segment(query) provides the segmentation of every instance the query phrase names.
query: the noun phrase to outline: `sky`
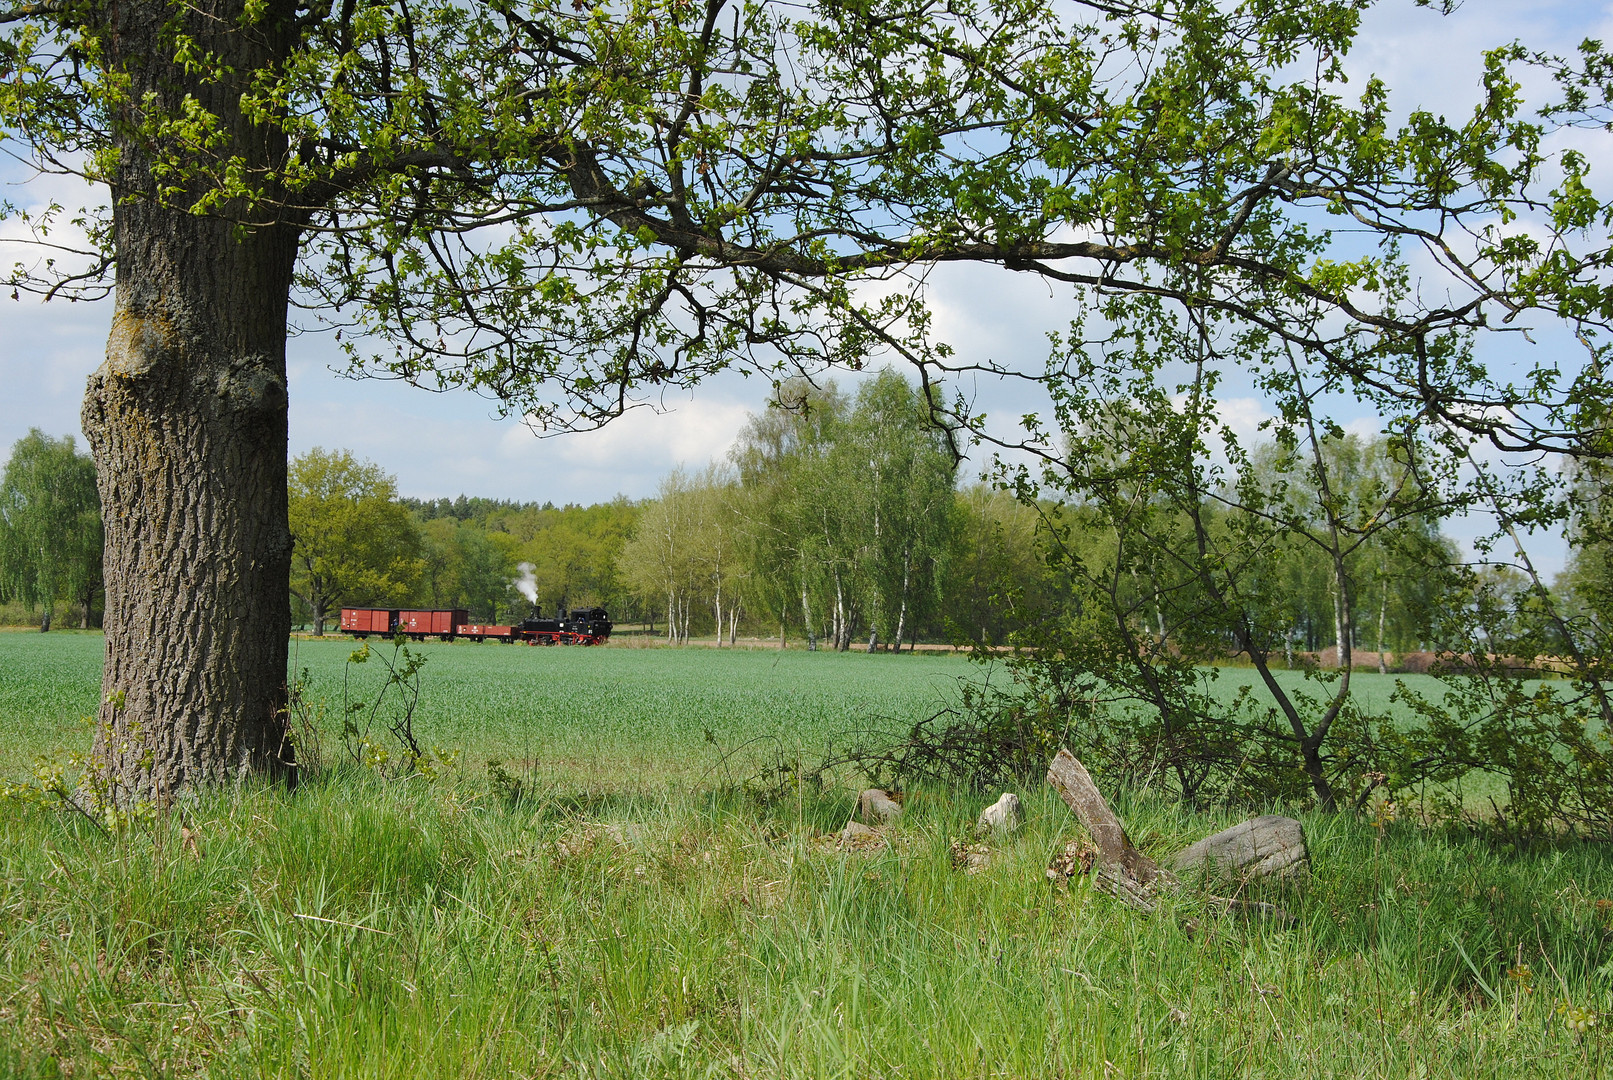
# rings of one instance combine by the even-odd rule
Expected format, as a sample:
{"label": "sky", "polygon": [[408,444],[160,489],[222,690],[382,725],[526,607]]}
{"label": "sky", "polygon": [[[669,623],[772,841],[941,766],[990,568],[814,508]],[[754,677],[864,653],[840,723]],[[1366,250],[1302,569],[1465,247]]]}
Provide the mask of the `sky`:
{"label": "sky", "polygon": [[[641,408],[595,432],[538,438],[517,419],[498,419],[492,403],[468,393],[437,394],[395,383],[344,378],[334,345],[325,334],[295,336],[289,344],[290,448],[294,456],[316,446],[346,449],[395,473],[400,493],[425,499],[462,494],[566,504],[652,496],[661,477],[678,464],[696,468],[725,455],[750,412],[761,409],[769,388],[763,380],[724,375],[688,394],[666,398],[659,412]],[[1370,12],[1347,66],[1356,87],[1372,72],[1389,84],[1398,111],[1417,106],[1456,117],[1466,113],[1477,96],[1483,51],[1518,39],[1531,47],[1567,54],[1582,38],[1613,35],[1613,2],[1526,2],[1522,0],[1469,0],[1450,16],[1393,0]],[[27,296],[0,303],[0,458],[31,428],[80,438],[79,407],[87,377],[102,361],[112,302],[43,304]],[[929,279],[937,336],[956,348],[958,356],[1038,363],[1046,352],[1046,334],[1068,323],[1069,305],[1043,280],[990,267],[937,268]],[[83,202],[82,193],[61,179],[24,181],[19,167],[0,164],[0,200],[36,206],[53,197],[71,206]],[[994,414],[1013,417],[1041,406],[1020,388],[974,384],[963,388]],[[1235,395],[1224,403],[1224,418],[1249,434],[1269,412],[1260,398]],[[1603,175],[1613,166],[1613,148],[1606,137],[1585,136],[1582,145]],[[1357,412],[1339,417],[1349,429],[1375,431],[1375,417]],[[0,262],[10,264],[17,250],[4,243],[16,226],[0,221]],[[966,463],[965,478],[979,475],[983,461]]]}

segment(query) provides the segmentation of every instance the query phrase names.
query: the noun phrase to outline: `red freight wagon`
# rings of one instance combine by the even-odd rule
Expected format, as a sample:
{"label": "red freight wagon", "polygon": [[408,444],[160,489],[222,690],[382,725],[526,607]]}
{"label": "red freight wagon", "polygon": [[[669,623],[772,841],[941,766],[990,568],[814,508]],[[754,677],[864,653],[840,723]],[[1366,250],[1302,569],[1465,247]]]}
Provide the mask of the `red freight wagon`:
{"label": "red freight wagon", "polygon": [[468,619],[468,610],[462,609],[446,610],[403,610],[398,612],[397,629],[422,641],[427,635],[436,635],[448,641],[455,633],[455,628]]}
{"label": "red freight wagon", "polygon": [[456,635],[468,637],[474,641],[481,641],[485,638],[490,638],[506,641],[512,641],[516,636],[516,628],[508,625],[474,624],[461,624],[456,626]]}
{"label": "red freight wagon", "polygon": [[341,613],[340,629],[361,638],[371,633],[388,634],[395,632],[398,626],[399,612],[394,609],[342,608]]}

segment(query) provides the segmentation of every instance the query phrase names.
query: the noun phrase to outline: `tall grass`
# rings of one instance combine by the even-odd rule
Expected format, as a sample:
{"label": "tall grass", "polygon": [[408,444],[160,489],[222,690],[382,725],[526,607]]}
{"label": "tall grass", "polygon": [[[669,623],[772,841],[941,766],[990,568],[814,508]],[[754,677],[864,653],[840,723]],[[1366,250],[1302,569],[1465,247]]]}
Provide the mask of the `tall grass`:
{"label": "tall grass", "polygon": [[[1599,1076],[1611,1061],[1602,1028],[1572,1032],[1557,1007],[1610,1011],[1612,863],[1600,846],[1507,851],[1467,837],[1328,816],[1306,819],[1316,869],[1308,884],[1272,890],[1296,919],[1288,926],[1214,915],[1192,890],[1143,915],[1087,888],[1054,889],[1042,876],[1050,852],[1077,827],[1049,792],[1028,790],[1025,832],[999,844],[985,873],[960,874],[948,852],[985,800],[952,791],[914,791],[886,850],[845,854],[819,836],[844,822],[850,795],[807,795],[766,808],[715,790],[647,796],[548,793],[506,802],[467,779],[384,784],[358,774],[327,777],[292,796],[266,791],[215,795],[143,831],[108,839],[81,823],[34,808],[0,823],[0,1066],[5,1075],[288,1076],[1281,1076]],[[1120,801],[1130,828],[1146,849],[1163,855],[1219,824],[1142,796]]]}

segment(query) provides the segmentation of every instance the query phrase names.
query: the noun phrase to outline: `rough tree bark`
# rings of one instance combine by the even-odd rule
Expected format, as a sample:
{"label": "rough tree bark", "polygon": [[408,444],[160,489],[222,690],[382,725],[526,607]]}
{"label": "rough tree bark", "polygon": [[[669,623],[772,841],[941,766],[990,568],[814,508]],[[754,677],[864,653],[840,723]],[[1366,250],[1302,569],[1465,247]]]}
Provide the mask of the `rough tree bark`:
{"label": "rough tree bark", "polygon": [[1171,869],[1180,875],[1201,868],[1210,875],[1234,879],[1301,875],[1309,869],[1308,852],[1301,823],[1293,818],[1276,815],[1261,815],[1200,840],[1182,851],[1171,862]]}
{"label": "rough tree bark", "polygon": [[[296,223],[268,222],[252,229],[188,211],[184,196],[158,201],[147,146],[125,115],[117,130],[120,161],[111,180],[117,248],[115,311],[105,362],[89,379],[81,420],[97,463],[105,525],[106,661],[95,755],[115,801],[131,801],[262,772],[295,782],[285,714],[291,541],[287,521],[286,316],[299,235]],[[181,73],[158,38],[177,11],[165,3],[135,2],[114,10],[109,60],[131,76],[130,102],[149,92],[171,108],[182,87],[222,118],[234,151],[254,163],[269,161],[275,137],[240,116],[241,86],[229,79],[206,85]],[[198,43],[247,74],[289,43],[287,31],[240,34],[240,0],[202,0],[179,17]],[[290,27],[291,4],[281,18],[263,23]]]}

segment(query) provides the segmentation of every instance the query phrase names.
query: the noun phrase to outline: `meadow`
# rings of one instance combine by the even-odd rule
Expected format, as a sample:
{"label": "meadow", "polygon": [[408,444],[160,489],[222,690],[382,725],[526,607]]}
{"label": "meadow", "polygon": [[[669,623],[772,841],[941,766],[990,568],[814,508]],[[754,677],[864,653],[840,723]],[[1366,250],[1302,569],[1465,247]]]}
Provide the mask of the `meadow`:
{"label": "meadow", "polygon": [[[811,753],[836,734],[877,722],[909,723],[934,710],[960,679],[985,677],[961,655],[837,655],[829,652],[642,648],[537,648],[484,643],[428,641],[407,646],[424,657],[415,729],[423,744],[461,754],[468,768],[479,770],[489,758],[526,767],[537,780],[596,789],[622,786],[634,792],[709,783],[709,773],[726,751],[752,746],[747,762],[776,751]],[[87,748],[91,731],[82,718],[96,711],[103,643],[99,634],[0,632],[0,776],[15,776],[40,755],[59,747]],[[331,731],[345,701],[370,701],[385,682],[392,646],[371,639],[368,663],[348,663],[361,645],[348,637],[293,639],[292,667],[311,706],[325,708]],[[338,754],[333,740],[326,739],[326,756]]]}
{"label": "meadow", "polygon": [[[489,759],[528,764],[544,781],[569,785],[683,786],[710,781],[709,771],[725,752],[739,750],[734,770],[776,754],[809,758],[831,738],[874,724],[900,729],[933,712],[955,693],[958,680],[1003,679],[1003,675],[954,653],[902,655],[706,648],[633,648],[624,643],[601,649],[539,648],[482,643],[429,641],[407,645],[424,657],[416,729],[423,743],[459,753],[474,770]],[[87,748],[91,734],[83,719],[96,711],[104,639],[99,633],[0,631],[0,777],[18,775],[39,755],[62,747]],[[385,682],[391,645],[370,640],[370,660],[359,666],[348,662],[361,643],[334,636],[293,639],[291,665],[309,702],[333,717],[347,701],[368,701]],[[1435,684],[1428,677],[1356,674],[1353,692],[1363,709],[1387,712],[1397,677],[1423,689]],[[1218,670],[1217,690],[1229,695],[1254,676],[1248,669]],[[1279,672],[1284,682],[1299,684],[1299,672]]]}
{"label": "meadow", "polygon": [[[1314,870],[1307,881],[1253,890],[1292,913],[1292,923],[1220,915],[1192,888],[1141,914],[1076,881],[1064,889],[1044,879],[1049,855],[1080,829],[1044,784],[1025,789],[1026,828],[993,847],[984,872],[961,873],[952,852],[990,795],[919,788],[882,845],[846,850],[833,840],[851,809],[852,787],[759,802],[731,784],[722,755],[755,739],[802,753],[873,716],[900,723],[928,713],[957,679],[987,676],[958,658],[608,648],[580,650],[427,644],[418,731],[462,759],[435,779],[386,780],[360,769],[329,769],[292,795],[257,788],[211,795],[116,836],[43,806],[0,807],[0,1076],[369,1077],[1601,1076],[1613,1062],[1602,1014],[1613,1012],[1613,861],[1604,845],[1501,846],[1466,833],[1305,813]],[[0,751],[5,776],[17,776],[34,753],[87,742],[102,644],[96,635],[0,634]],[[1243,815],[1194,813],[1134,791],[1114,799],[1138,845],[1160,857]],[[347,669],[353,642],[298,642],[311,700],[339,701],[344,677],[373,688],[377,661]],[[488,784],[488,758],[519,764],[520,790]]]}

